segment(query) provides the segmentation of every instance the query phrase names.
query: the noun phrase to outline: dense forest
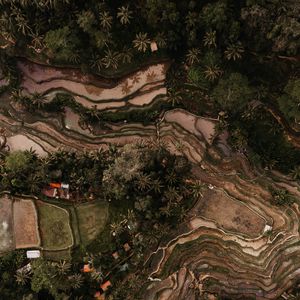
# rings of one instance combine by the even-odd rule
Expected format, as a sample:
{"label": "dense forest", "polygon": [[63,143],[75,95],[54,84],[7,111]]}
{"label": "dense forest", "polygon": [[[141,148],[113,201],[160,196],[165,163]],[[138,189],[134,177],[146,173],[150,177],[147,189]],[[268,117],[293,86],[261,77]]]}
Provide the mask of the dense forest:
{"label": "dense forest", "polygon": [[[169,103],[173,106],[183,107],[195,113],[216,116],[221,112],[224,126],[228,126],[234,133],[232,140],[240,150],[248,149],[249,157],[265,166],[275,166],[283,171],[288,172],[300,163],[298,152],[293,150],[291,155],[282,162],[282,147],[288,149],[292,147],[282,136],[281,125],[272,124],[272,118],[268,118],[271,109],[282,113],[290,129],[299,129],[300,112],[299,107],[300,95],[299,62],[300,27],[299,22],[300,6],[297,1],[242,1],[238,3],[229,0],[213,1],[162,1],[154,0],[133,2],[113,1],[92,1],[46,0],[42,1],[10,0],[0,2],[1,12],[0,22],[1,60],[6,63],[3,72],[17,85],[16,75],[13,71],[14,57],[23,56],[45,63],[80,67],[85,72],[94,72],[106,76],[129,72],[139,65],[164,58],[173,60],[173,64],[169,71],[168,82]],[[258,141],[257,136],[263,136],[267,143],[277,137],[282,140],[271,153]],[[156,42],[159,51],[151,53],[150,48],[151,42]],[[256,126],[259,115],[266,114],[261,120],[262,126]],[[270,133],[267,127],[278,128]],[[88,111],[88,118],[94,113]],[[113,116],[113,120],[118,120],[118,116]]]}
{"label": "dense forest", "polygon": [[[268,170],[275,168],[300,180],[300,149],[294,145],[291,138],[287,139],[287,133],[299,135],[300,127],[300,2],[292,0],[218,0],[214,1],[178,0],[102,1],[92,0],[0,0],[0,56],[1,72],[9,82],[9,87],[1,88],[0,92],[8,92],[11,98],[22,103],[29,110],[59,111],[68,105],[81,114],[84,121],[94,124],[107,121],[116,122],[126,119],[124,115],[85,109],[75,104],[70,95],[58,94],[51,104],[43,104],[43,94],[22,95],[19,85],[19,76],[15,61],[22,56],[44,64],[79,68],[85,73],[93,73],[109,78],[132,72],[139,66],[162,60],[171,61],[167,76],[168,101],[159,108],[180,107],[198,115],[214,117],[220,120],[220,131],[226,128],[230,133],[230,142],[235,150],[244,153],[254,165]],[[40,196],[40,188],[52,181],[65,181],[74,186],[80,186],[79,194],[86,198],[91,195],[109,201],[113,200],[125,203],[124,214],[132,210],[134,219],[138,223],[143,242],[128,236],[121,219],[111,223],[113,230],[119,231],[116,237],[108,233],[109,241],[116,247],[129,238],[138,250],[135,258],[136,264],[128,266],[136,271],[142,259],[142,253],[172,228],[173,224],[182,219],[191,203],[182,204],[181,200],[188,195],[192,202],[206,187],[198,182],[191,184],[186,183],[186,175],[190,167],[185,157],[174,157],[164,149],[157,147],[146,151],[142,148],[129,147],[119,150],[112,147],[109,151],[78,154],[74,152],[59,151],[45,158],[39,158],[35,153],[28,151],[1,155],[0,190]],[[77,259],[88,253],[90,249],[79,249],[74,258],[73,264],[64,265],[44,260],[37,260],[30,275],[16,272],[19,267],[27,262],[23,251],[12,252],[0,259],[0,299],[14,299],[16,294],[24,299],[67,299],[67,294],[76,299],[90,299],[103,270],[94,278],[77,274],[84,262]],[[153,121],[159,116],[156,111],[142,112],[136,111],[125,116],[127,120]],[[139,286],[129,286],[132,279],[126,278],[128,286],[124,289],[116,289],[110,299],[129,299]],[[99,250],[93,260],[95,267],[110,265]],[[100,249],[104,241],[99,240],[92,245],[93,249]],[[159,51],[151,52],[151,43],[156,43]],[[127,157],[128,153],[135,158],[129,167]],[[278,122],[274,115],[280,116],[284,121]],[[132,174],[125,172],[129,168],[135,170]],[[134,277],[135,282],[139,283],[140,278]]]}

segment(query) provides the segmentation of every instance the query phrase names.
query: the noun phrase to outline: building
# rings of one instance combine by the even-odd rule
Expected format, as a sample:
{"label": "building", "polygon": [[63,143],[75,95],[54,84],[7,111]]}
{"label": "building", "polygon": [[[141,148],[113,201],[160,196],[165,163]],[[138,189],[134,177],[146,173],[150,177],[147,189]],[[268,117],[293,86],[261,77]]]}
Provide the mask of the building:
{"label": "building", "polygon": [[38,258],[42,255],[41,254],[39,250],[29,250],[25,252],[27,253],[26,254],[27,258],[33,259]]}
{"label": "building", "polygon": [[152,41],[150,45],[151,51],[154,52],[158,50],[158,47],[156,42],[154,41]]}
{"label": "building", "polygon": [[127,243],[126,242],[123,246],[123,247],[126,253],[127,252],[131,249],[131,248],[129,244]]}
{"label": "building", "polygon": [[105,295],[100,293],[98,290],[94,295],[94,298],[98,300],[105,300]]}
{"label": "building", "polygon": [[42,189],[42,194],[43,194],[48,197],[53,198],[57,198],[69,200],[70,199],[69,188],[69,184],[61,183],[50,183],[49,186]]}
{"label": "building", "polygon": [[94,268],[91,268],[89,264],[85,264],[83,267],[82,272],[86,273],[90,273],[94,271]]}
{"label": "building", "polygon": [[112,286],[111,282],[109,280],[100,285],[100,289],[104,292],[108,290],[108,288]]}

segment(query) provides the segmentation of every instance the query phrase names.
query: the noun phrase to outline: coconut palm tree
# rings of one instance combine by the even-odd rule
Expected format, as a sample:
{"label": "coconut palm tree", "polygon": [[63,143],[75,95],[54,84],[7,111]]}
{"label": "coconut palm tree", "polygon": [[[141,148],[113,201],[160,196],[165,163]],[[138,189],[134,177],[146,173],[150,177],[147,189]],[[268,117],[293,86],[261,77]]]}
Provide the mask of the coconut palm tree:
{"label": "coconut palm tree", "polygon": [[180,92],[173,89],[169,89],[167,96],[167,102],[172,103],[170,104],[174,107],[177,104],[181,103],[182,99],[181,93]]}
{"label": "coconut palm tree", "polygon": [[48,101],[48,98],[44,94],[36,92],[35,92],[30,95],[30,100],[33,106],[38,108],[39,109],[43,108]]}
{"label": "coconut palm tree", "polygon": [[38,32],[34,32],[28,35],[31,37],[31,47],[37,52],[41,51],[44,47],[45,47],[43,42],[44,36],[40,35]]}
{"label": "coconut palm tree", "polygon": [[79,64],[80,62],[80,55],[78,51],[72,51],[68,56],[67,58],[68,62],[76,64]]}
{"label": "coconut palm tree", "polygon": [[189,65],[192,65],[199,62],[199,56],[201,52],[200,49],[196,48],[191,48],[193,49],[189,49],[187,54],[186,56],[186,60]]}
{"label": "coconut palm tree", "polygon": [[152,182],[151,187],[155,193],[160,193],[162,191],[163,185],[161,183],[160,179],[156,179],[152,180]]}
{"label": "coconut palm tree", "polygon": [[130,22],[131,17],[132,19],[132,11],[129,10],[129,6],[127,5],[128,6],[123,6],[119,8],[118,7],[117,18],[121,19],[120,20],[121,24],[126,25],[124,24],[129,24]]}
{"label": "coconut palm tree", "polygon": [[104,11],[102,13],[101,11],[99,15],[100,23],[101,27],[105,30],[107,30],[111,29],[113,20],[113,17],[108,13],[110,12]]}
{"label": "coconut palm tree", "polygon": [[293,170],[291,171],[291,175],[293,179],[297,180],[300,179],[300,166],[295,166]]}
{"label": "coconut palm tree", "polygon": [[192,195],[196,198],[203,197],[203,191],[204,191],[206,187],[205,186],[201,181],[198,180],[196,181],[191,185]]}
{"label": "coconut palm tree", "polygon": [[162,32],[158,32],[154,39],[157,44],[158,48],[165,48],[167,44],[165,34]]}
{"label": "coconut palm tree", "polygon": [[236,44],[232,44],[228,46],[224,52],[225,56],[227,60],[234,60],[234,61],[242,58],[242,55],[244,51],[244,49],[241,43],[239,42]]}
{"label": "coconut palm tree", "polygon": [[16,282],[20,285],[25,285],[29,279],[30,278],[29,274],[26,270],[20,269],[22,270],[17,271],[15,276]]}
{"label": "coconut palm tree", "polygon": [[211,66],[207,66],[205,70],[204,71],[205,78],[206,78],[211,81],[217,80],[216,79],[220,76],[221,76],[223,72],[222,71],[217,65],[213,65]]}
{"label": "coconut palm tree", "polygon": [[27,35],[28,33],[32,33],[32,31],[29,25],[28,20],[27,20],[25,15],[18,10],[14,10],[16,11],[13,11],[13,16],[14,14],[15,18],[16,25],[18,29],[23,35]]}
{"label": "coconut palm tree", "polygon": [[210,48],[211,47],[216,48],[216,31],[209,31],[205,33],[203,40],[205,46]]}
{"label": "coconut palm tree", "polygon": [[189,11],[185,19],[185,23],[187,28],[189,29],[195,27],[198,21],[198,16],[196,12]]}
{"label": "coconut palm tree", "polygon": [[131,48],[124,46],[122,51],[119,55],[119,57],[123,64],[124,63],[131,63],[133,57],[132,48]]}
{"label": "coconut palm tree", "polygon": [[109,49],[105,51],[105,55],[102,59],[102,62],[106,69],[107,68],[111,68],[116,69],[118,68],[119,58],[119,53],[111,51],[110,49]]}
{"label": "coconut palm tree", "polygon": [[137,188],[142,191],[149,190],[151,186],[152,180],[150,176],[151,175],[143,174],[144,173],[140,174],[139,175],[136,180]]}
{"label": "coconut palm tree", "polygon": [[68,277],[68,279],[72,288],[77,289],[79,289],[81,286],[83,282],[83,276],[81,274],[75,273],[77,274],[74,274]]}
{"label": "coconut palm tree", "polygon": [[65,261],[64,259],[63,261],[61,261],[57,263],[53,263],[53,264],[55,267],[57,271],[57,274],[60,275],[65,275],[69,272],[71,268],[71,264],[70,263]]}
{"label": "coconut palm tree", "polygon": [[92,53],[92,57],[90,61],[89,62],[90,67],[95,68],[99,71],[100,71],[104,68],[104,64],[101,57],[99,55],[93,54]]}
{"label": "coconut palm tree", "polygon": [[136,33],[136,37],[133,41],[134,48],[137,48],[137,50],[142,52],[146,52],[147,49],[150,44],[151,43],[147,33],[143,33],[141,32],[137,34]]}

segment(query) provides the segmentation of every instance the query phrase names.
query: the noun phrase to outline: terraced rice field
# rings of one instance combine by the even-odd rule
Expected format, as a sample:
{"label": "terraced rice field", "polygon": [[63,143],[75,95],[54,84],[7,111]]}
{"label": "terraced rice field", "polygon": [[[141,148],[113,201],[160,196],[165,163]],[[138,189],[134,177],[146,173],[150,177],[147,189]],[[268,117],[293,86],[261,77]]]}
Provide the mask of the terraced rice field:
{"label": "terraced rice field", "polygon": [[[245,299],[249,297],[260,300],[275,299],[300,280],[299,183],[277,173],[263,175],[250,167],[246,157],[233,152],[226,142],[226,131],[217,142],[216,126],[219,121],[198,117],[179,109],[165,112],[156,123],[144,126],[140,123],[125,123],[107,124],[107,129],[97,132],[81,129],[78,123],[79,117],[70,111],[66,111],[64,123],[60,119],[50,118],[25,122],[20,134],[20,121],[11,107],[10,114],[0,114],[0,126],[5,129],[8,136],[25,135],[48,152],[52,152],[62,145],[67,148],[76,150],[106,148],[109,143],[121,145],[142,140],[150,146],[159,143],[163,144],[174,154],[184,154],[193,165],[191,177],[211,187],[190,212],[181,228],[180,233],[173,234],[173,238],[163,241],[156,249],[145,258],[145,271],[149,276],[149,283],[144,293],[144,300],[166,300],[187,299],[196,300],[205,295],[213,300],[216,294],[231,299]],[[30,92],[37,91],[44,92],[50,96],[63,88],[76,96],[78,101],[87,107],[96,104],[99,109],[113,109],[117,111],[127,105],[136,105],[147,108],[150,103],[147,95],[154,91],[164,96],[164,67],[159,65],[138,72],[131,77],[114,80],[101,80],[92,76],[84,76],[75,70],[67,70],[38,66],[29,63],[19,62],[24,74],[23,85]],[[70,228],[66,221],[69,217],[65,210],[54,208],[49,205],[40,205],[39,209],[44,220],[40,224],[42,247],[55,250],[71,247],[73,242]],[[77,209],[80,235],[83,242],[87,243],[101,231],[107,219],[106,209],[102,207],[94,208],[95,214],[84,207]],[[287,188],[298,201],[291,207],[277,207],[271,204],[272,197],[269,187]],[[13,247],[13,239],[10,231],[11,225],[7,218],[8,230],[0,232],[4,237],[7,249]],[[0,214],[11,213],[11,209],[5,200]],[[161,73],[156,78],[150,71],[159,69]]]}

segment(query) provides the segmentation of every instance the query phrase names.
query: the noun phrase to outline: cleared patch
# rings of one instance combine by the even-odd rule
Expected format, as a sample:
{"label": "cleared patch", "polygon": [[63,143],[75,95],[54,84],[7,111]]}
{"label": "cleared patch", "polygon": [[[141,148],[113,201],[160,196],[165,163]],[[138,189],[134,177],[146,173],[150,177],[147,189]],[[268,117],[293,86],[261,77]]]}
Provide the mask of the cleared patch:
{"label": "cleared patch", "polygon": [[37,215],[36,210],[34,204],[32,200],[18,200],[13,203],[14,213],[14,226],[15,240],[16,248],[21,248],[36,247],[40,245],[40,240],[38,230]]}
{"label": "cleared patch", "polygon": [[208,191],[204,196],[199,202],[198,211],[198,215],[202,216],[208,219],[212,220],[217,223],[218,226],[226,230],[246,235],[252,238],[254,238],[262,234],[265,227],[265,220],[241,202],[234,200],[228,196],[222,191],[218,190],[214,190],[212,191]]}

